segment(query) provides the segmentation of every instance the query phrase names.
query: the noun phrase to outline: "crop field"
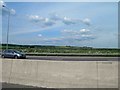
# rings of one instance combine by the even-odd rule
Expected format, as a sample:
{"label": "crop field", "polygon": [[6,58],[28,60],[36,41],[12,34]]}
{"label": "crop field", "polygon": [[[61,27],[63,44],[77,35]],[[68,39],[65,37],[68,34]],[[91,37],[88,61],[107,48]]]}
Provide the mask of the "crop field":
{"label": "crop field", "polygon": [[[106,55],[111,56],[118,56],[120,52],[120,49],[114,48],[97,48],[87,47],[83,47],[67,46],[50,46],[34,45],[19,45],[9,44],[8,47],[9,45],[9,49],[15,49],[29,54],[30,55],[35,55],[33,54],[38,55],[59,55],[57,56],[61,55],[65,56],[68,55],[72,56],[73,54],[73,56],[82,55],[87,55],[85,56],[90,55],[103,55],[108,56]],[[6,44],[2,44],[1,46],[0,44],[0,49],[2,50],[6,49]]]}

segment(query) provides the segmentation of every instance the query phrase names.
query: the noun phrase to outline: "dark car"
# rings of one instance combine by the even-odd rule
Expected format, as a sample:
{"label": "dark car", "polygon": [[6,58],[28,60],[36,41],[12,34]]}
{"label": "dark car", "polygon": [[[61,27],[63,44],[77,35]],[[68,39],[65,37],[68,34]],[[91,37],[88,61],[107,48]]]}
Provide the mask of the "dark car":
{"label": "dark car", "polygon": [[2,58],[16,58],[14,59],[22,58],[26,58],[26,55],[25,54],[21,52],[16,50],[12,50],[8,49],[9,50],[4,50],[1,55]]}

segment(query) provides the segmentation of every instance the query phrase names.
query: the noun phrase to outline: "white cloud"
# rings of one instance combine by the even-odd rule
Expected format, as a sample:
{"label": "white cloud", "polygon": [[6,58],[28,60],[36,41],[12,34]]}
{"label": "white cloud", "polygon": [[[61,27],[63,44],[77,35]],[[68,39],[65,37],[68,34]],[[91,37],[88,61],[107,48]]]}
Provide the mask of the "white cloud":
{"label": "white cloud", "polygon": [[42,37],[42,34],[38,34],[38,37]]}
{"label": "white cloud", "polygon": [[[43,44],[45,44],[49,45],[47,44],[52,45],[56,45],[54,44],[59,45],[70,45],[73,44],[72,45],[84,42],[85,40],[87,42],[93,40],[97,38],[92,35],[84,35],[83,37],[81,36],[82,37],[78,36],[80,37],[74,36],[69,36],[69,37],[65,35],[65,36],[58,37],[54,37],[53,39],[53,37],[51,38],[41,37],[43,38],[38,40]],[[71,43],[71,42],[72,42],[73,43]]]}
{"label": "white cloud", "polygon": [[83,33],[87,33],[91,31],[88,29],[81,29],[80,32]]}
{"label": "white cloud", "polygon": [[45,20],[44,19],[44,18],[37,15],[31,15],[29,16],[28,16],[30,21],[34,23],[40,23]]}
{"label": "white cloud", "polygon": [[67,29],[61,31],[61,32],[63,35],[65,40],[73,42],[76,41],[81,41],[92,40],[96,38],[94,35],[92,35],[89,29],[73,30],[65,30]]}
{"label": "white cloud", "polygon": [[74,34],[85,34],[86,32],[86,34],[90,32],[90,30],[88,29],[74,30],[65,30],[67,29],[60,31],[63,33],[67,33],[71,34],[69,33]]}
{"label": "white cloud", "polygon": [[84,20],[77,18],[72,18],[64,17],[62,20],[63,23],[67,25],[77,24],[81,24],[81,22],[84,24],[89,26],[90,24],[91,26],[91,20],[88,18],[82,19]]}
{"label": "white cloud", "polygon": [[53,21],[58,21],[62,19],[62,17],[61,17],[57,14],[55,12],[53,13],[48,14],[50,15],[50,19],[55,20]]}
{"label": "white cloud", "polygon": [[16,13],[17,12],[13,9],[10,10],[12,11],[10,11],[12,15],[15,15]]}
{"label": "white cloud", "polygon": [[76,31],[74,30],[69,30],[65,29],[60,32],[65,33],[76,33]]}
{"label": "white cloud", "polygon": [[36,15],[32,15],[28,16],[30,21],[31,21],[38,24],[39,25],[43,28],[47,27],[52,26],[56,23],[55,22],[48,18],[46,18]]}
{"label": "white cloud", "polygon": [[30,15],[29,18],[31,21],[36,22],[41,22],[45,20],[46,19],[37,15]]}
{"label": "white cloud", "polygon": [[67,25],[76,24],[75,20],[72,19],[67,17],[64,17],[62,21],[63,23]]}
{"label": "white cloud", "polygon": [[42,24],[46,27],[47,26],[51,26],[55,24],[56,23],[48,18],[45,18],[45,21],[43,23],[45,24]]}
{"label": "white cloud", "polygon": [[90,25],[91,23],[90,19],[88,18],[86,18],[82,20],[84,24],[85,23],[86,25]]}
{"label": "white cloud", "polygon": [[88,35],[87,35],[84,34],[80,36],[84,37],[92,37],[94,35]]}
{"label": "white cloud", "polygon": [[76,24],[81,24],[81,22],[86,25],[91,25],[91,20],[88,18],[82,19],[84,20],[77,18],[72,18],[64,17],[62,21],[63,21],[63,23],[67,25]]}
{"label": "white cloud", "polygon": [[60,17],[58,14],[54,13],[50,14],[49,13],[49,17],[42,17],[38,15],[30,15],[28,16],[30,21],[31,21],[35,23],[40,23],[38,24],[42,27],[49,27],[54,25],[58,22],[61,22],[66,25],[73,25],[78,24],[78,25],[82,23],[86,25],[91,25],[91,22],[89,18],[86,18],[82,20],[82,19],[75,18],[71,18],[64,16],[65,17]]}

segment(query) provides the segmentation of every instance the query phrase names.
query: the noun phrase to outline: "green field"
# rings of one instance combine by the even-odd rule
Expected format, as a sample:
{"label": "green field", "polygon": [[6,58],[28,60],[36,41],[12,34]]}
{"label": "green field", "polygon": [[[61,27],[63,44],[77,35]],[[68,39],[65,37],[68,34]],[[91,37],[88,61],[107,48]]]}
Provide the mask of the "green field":
{"label": "green field", "polygon": [[[114,48],[97,48],[87,47],[83,47],[67,46],[50,46],[34,45],[21,45],[9,44],[9,49],[14,49],[19,50],[28,54],[33,55],[33,54],[40,55],[66,55],[64,56],[69,55],[73,56],[80,55],[87,55],[85,56],[90,55],[106,55],[104,56],[108,55],[111,56],[109,55],[113,55],[115,56],[119,55],[120,49]],[[0,49],[2,50],[6,49],[6,44],[2,44],[1,46],[0,44]]]}

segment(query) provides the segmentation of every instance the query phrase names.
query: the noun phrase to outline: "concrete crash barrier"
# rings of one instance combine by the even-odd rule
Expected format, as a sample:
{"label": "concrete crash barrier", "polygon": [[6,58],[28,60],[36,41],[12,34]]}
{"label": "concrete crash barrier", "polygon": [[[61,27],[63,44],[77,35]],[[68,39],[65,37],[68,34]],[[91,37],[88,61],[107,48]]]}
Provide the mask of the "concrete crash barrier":
{"label": "concrete crash barrier", "polygon": [[57,88],[117,88],[118,86],[118,62],[116,61],[58,61],[40,60],[35,60],[21,59],[15,60],[17,59],[1,59],[2,63],[2,82],[18,84],[24,85],[28,85],[40,87]]}

